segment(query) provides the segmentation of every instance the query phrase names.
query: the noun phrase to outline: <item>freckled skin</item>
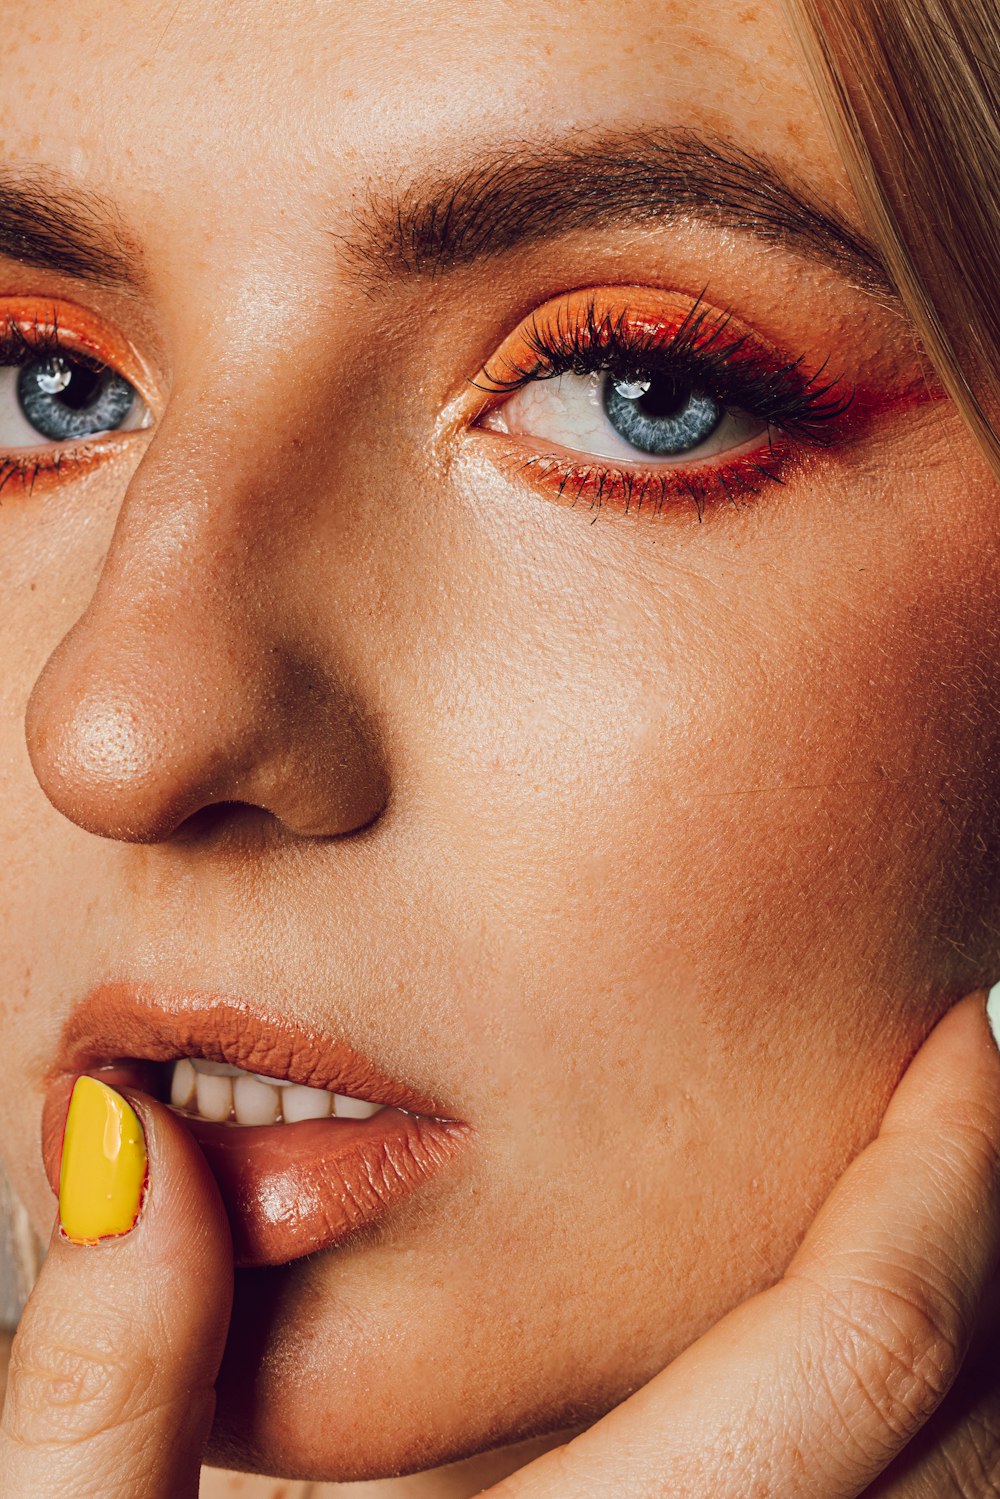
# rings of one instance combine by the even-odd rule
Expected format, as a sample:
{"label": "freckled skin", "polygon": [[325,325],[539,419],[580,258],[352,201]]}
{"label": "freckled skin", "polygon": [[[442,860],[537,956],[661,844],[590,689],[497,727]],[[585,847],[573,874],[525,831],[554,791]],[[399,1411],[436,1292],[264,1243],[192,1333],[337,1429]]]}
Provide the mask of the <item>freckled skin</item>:
{"label": "freckled skin", "polygon": [[356,1247],[241,1278],[211,1460],[294,1479],[378,1480],[596,1418],[736,1303],[777,1276],[834,1179],[872,1134],[905,1063],[945,1007],[996,972],[997,490],[954,412],[943,402],[889,412],[862,441],[806,461],[784,487],[737,511],[634,518],[561,507],[493,464],[475,431],[442,437],[437,419],[527,309],[595,281],[700,291],[772,340],[852,377],[904,388],[919,372],[899,318],[822,269],[723,229],[654,226],[533,246],[504,264],[363,294],[333,236],[369,188],[461,165],[470,144],[645,121],[717,130],[781,162],[854,214],[842,171],[773,6],[603,5],[283,4],[280,27],[268,0],[132,7],[119,0],[65,0],[51,30],[25,0],[6,0],[0,136],[11,161],[58,169],[115,201],[143,256],[143,290],[131,297],[0,264],[0,292],[73,297],[134,345],[151,370],[154,430],[110,462],[0,508],[0,1043],[0,1149],[41,1233],[54,1211],[38,1148],[43,1080],[68,1011],[94,983],[120,975],[273,1001],[452,1103],[478,1144]]}

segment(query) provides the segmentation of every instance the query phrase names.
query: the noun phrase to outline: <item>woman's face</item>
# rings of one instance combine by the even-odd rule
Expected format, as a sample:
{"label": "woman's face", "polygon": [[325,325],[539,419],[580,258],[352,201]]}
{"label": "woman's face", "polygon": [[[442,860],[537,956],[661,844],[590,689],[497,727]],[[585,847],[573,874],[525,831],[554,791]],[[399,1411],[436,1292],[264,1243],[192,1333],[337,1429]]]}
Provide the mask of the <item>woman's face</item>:
{"label": "woman's face", "polygon": [[[41,1232],[54,1212],[40,1149],[43,1104],[99,1000],[113,1017],[88,1065],[158,1052],[130,1040],[130,1004],[176,1017],[216,1008],[352,1049],[456,1122],[438,1169],[345,1240],[307,1226],[308,1257],[240,1270],[213,1455],[265,1471],[355,1479],[416,1468],[597,1417],[735,1303],[776,1276],[834,1178],[872,1132],[909,1054],[947,1004],[995,970],[997,491],[954,410],[927,382],[907,327],[851,232],[858,212],[775,4],[451,4],[65,1],[44,25],[36,4],[7,0],[0,110],[7,257],[0,264],[8,375],[0,374],[3,928],[0,1049],[3,1157]],[[137,389],[70,359],[84,349]],[[195,1024],[187,1051],[213,1051]]]}

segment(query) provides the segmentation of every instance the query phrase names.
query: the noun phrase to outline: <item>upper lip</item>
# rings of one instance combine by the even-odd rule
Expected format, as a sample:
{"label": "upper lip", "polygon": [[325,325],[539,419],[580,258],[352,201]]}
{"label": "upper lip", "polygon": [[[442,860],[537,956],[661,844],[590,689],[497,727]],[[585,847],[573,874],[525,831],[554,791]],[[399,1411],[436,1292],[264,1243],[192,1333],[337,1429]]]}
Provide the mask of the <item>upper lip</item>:
{"label": "upper lip", "polygon": [[187,1056],[228,1063],[245,1071],[270,1076],[441,1119],[452,1118],[439,1100],[394,1078],[342,1040],[298,1025],[232,994],[169,990],[148,984],[120,981],[98,985],[71,1013],[64,1025],[53,1075],[86,1072],[107,1063],[132,1058],[166,1063]]}

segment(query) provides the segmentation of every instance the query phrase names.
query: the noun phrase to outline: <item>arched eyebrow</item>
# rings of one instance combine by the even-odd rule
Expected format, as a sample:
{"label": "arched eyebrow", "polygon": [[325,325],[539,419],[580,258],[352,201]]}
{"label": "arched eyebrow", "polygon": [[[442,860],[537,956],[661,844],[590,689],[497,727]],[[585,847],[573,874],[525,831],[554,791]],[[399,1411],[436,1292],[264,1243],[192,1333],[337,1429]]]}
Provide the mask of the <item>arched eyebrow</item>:
{"label": "arched eyebrow", "polygon": [[[889,299],[896,297],[879,254],[863,235],[804,181],[784,174],[772,162],[729,141],[682,130],[651,129],[530,143],[514,143],[479,156],[456,173],[417,176],[398,190],[369,189],[347,218],[347,227],[330,231],[348,270],[374,292],[394,281],[439,274],[574,232],[699,219],[778,245],[830,268],[850,283]],[[53,171],[33,175],[0,167],[0,256],[102,285],[130,287],[142,283],[142,253],[113,204],[99,195],[67,184]]]}
{"label": "arched eyebrow", "polygon": [[351,216],[351,229],[335,234],[341,249],[373,286],[409,274],[436,274],[574,232],[695,219],[736,230],[821,263],[854,284],[892,300],[897,298],[877,249],[848,220],[799,177],[783,174],[773,162],[723,138],[708,137],[688,129],[641,129],[626,133],[578,135],[568,139],[508,145],[479,159],[454,178],[443,176],[416,179],[388,197],[373,189]]}
{"label": "arched eyebrow", "polygon": [[137,245],[129,239],[114,206],[104,197],[67,183],[61,175],[51,170],[35,173],[3,166],[0,170],[0,255],[13,261],[109,287],[132,287],[140,281],[141,255]]}

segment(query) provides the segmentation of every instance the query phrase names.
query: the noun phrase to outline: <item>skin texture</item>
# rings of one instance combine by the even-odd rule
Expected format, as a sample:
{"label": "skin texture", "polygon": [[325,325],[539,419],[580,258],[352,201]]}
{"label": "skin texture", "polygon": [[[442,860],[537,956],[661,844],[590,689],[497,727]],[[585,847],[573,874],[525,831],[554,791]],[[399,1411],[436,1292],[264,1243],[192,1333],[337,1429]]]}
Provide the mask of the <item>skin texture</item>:
{"label": "skin texture", "polygon": [[884,392],[920,389],[921,363],[898,312],[816,264],[732,230],[692,223],[572,234],[443,276],[363,286],[337,238],[368,191],[459,165],[475,144],[648,123],[721,132],[796,171],[851,218],[851,197],[774,8],[598,5],[498,7],[289,5],[277,30],[272,6],[62,4],[56,29],[16,0],[6,7],[0,130],[5,160],[58,171],[113,200],[142,257],[142,290],[124,294],[0,262],[0,294],[64,295],[94,312],[141,359],[153,424],[87,473],[2,497],[0,543],[0,734],[0,1141],[11,1178],[44,1233],[53,1211],[38,1148],[43,1081],[68,1011],[96,982],[118,977],[239,994],[334,1034],[446,1104],[477,1133],[474,1147],[362,1243],[280,1270],[239,1276],[211,1455],[217,1463],[313,1479],[378,1479],[594,1420],[784,1267],[838,1174],[873,1134],[906,1063],[944,1009],[996,970],[997,488],[949,404],[904,401],[743,508],[633,516],[568,507],[496,461],[498,439],[472,427],[468,380],[530,309],[566,289],[614,283],[698,292],[808,363]]}

